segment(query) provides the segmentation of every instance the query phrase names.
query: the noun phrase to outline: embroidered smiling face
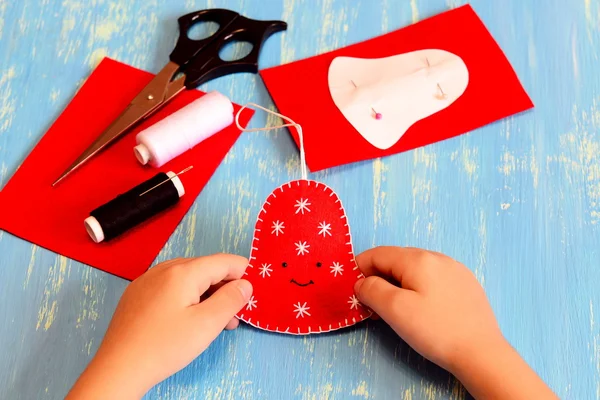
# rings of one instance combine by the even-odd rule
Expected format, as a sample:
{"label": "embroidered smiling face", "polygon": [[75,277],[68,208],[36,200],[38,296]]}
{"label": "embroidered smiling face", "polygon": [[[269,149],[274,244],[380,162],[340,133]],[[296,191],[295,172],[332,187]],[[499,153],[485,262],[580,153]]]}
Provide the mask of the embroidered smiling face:
{"label": "embroidered smiling face", "polygon": [[282,333],[301,334],[325,332],[352,325],[369,317],[371,313],[359,303],[353,292],[353,286],[362,275],[355,264],[348,221],[338,196],[327,186],[318,182],[301,180],[287,183],[275,190],[267,199],[258,216],[246,278],[254,285],[254,294],[247,306],[238,314],[239,318],[259,328]]}

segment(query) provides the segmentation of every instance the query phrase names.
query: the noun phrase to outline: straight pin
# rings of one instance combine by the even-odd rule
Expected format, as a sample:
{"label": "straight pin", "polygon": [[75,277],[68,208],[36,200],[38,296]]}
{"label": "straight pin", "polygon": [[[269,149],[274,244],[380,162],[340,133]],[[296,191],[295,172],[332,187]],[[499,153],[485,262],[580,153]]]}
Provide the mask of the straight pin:
{"label": "straight pin", "polygon": [[[439,94],[436,95],[436,98],[441,99],[439,100],[447,99],[447,95],[444,91],[439,83],[437,83],[437,87],[439,91]],[[427,65],[427,67],[430,68],[431,66],[429,59],[427,57],[425,58]]]}
{"label": "straight pin", "polygon": [[443,90],[440,84],[438,83],[437,82],[437,86],[438,88],[440,93],[437,97],[440,99],[446,99],[447,97],[447,95]]}
{"label": "straight pin", "polygon": [[[372,107],[371,106],[371,110],[373,111],[374,116],[376,120],[380,120],[383,118],[382,114],[378,112]],[[358,87],[354,81],[352,80],[350,80],[350,81],[355,88],[359,88]]]}
{"label": "straight pin", "polygon": [[381,120],[383,116],[382,115],[382,114],[378,112],[372,107],[371,108],[371,109],[373,112],[375,116],[376,121],[377,120]]}
{"label": "straight pin", "polygon": [[[372,107],[371,108],[372,112],[373,111],[375,119],[377,120],[381,120],[383,118],[382,114],[378,112]],[[350,80],[350,81],[355,88],[359,88],[358,87],[354,81],[352,80]]]}

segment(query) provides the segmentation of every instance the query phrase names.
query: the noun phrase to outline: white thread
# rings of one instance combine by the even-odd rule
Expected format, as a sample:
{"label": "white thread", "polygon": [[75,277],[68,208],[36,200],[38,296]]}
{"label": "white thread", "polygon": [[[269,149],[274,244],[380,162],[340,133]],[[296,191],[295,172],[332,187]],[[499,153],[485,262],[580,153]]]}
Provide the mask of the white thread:
{"label": "white thread", "polygon": [[144,165],[148,164],[158,168],[229,126],[233,123],[233,115],[234,109],[230,100],[225,96],[217,92],[213,91],[192,102],[175,113],[139,133],[136,137],[136,145],[134,149],[134,153],[139,162]]}
{"label": "white thread", "polygon": [[[273,111],[254,103],[247,103],[236,113],[235,120],[237,128],[243,132],[251,132],[266,131],[288,127],[294,127],[297,131],[300,143],[301,175],[303,180],[308,180],[308,172],[306,164],[305,155],[303,136],[303,133],[301,125],[296,123],[288,117]],[[244,109],[248,108],[251,106],[262,110],[270,114],[277,116],[283,120],[289,122],[289,123],[276,126],[259,128],[252,128],[248,129],[241,126],[239,122],[239,118]]]}

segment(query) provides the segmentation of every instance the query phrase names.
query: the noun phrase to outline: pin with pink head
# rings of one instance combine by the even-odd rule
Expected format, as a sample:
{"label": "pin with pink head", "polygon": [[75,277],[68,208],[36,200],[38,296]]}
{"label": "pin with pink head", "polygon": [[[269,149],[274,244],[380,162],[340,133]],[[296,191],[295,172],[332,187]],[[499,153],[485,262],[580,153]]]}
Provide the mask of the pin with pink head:
{"label": "pin with pink head", "polygon": [[378,112],[373,108],[371,108],[374,114],[375,119],[377,120],[381,120],[383,118],[382,114]]}
{"label": "pin with pink head", "polygon": [[[375,119],[377,120],[381,120],[383,117],[383,115],[375,110],[372,106],[371,109],[373,111]],[[358,89],[358,87],[354,81],[352,80],[350,80],[355,89]]]}

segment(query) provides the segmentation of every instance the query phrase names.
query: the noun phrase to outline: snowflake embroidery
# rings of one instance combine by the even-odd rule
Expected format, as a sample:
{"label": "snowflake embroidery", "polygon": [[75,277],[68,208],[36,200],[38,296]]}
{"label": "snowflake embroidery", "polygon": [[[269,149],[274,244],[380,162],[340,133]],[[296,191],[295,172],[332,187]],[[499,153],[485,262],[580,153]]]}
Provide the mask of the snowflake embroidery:
{"label": "snowflake embroidery", "polygon": [[285,223],[278,220],[278,221],[273,222],[272,230],[271,234],[275,234],[277,236],[284,233],[283,230],[285,228],[284,224]]}
{"label": "snowflake embroidery", "polygon": [[253,308],[257,308],[257,299],[256,301],[253,295],[248,302],[246,309],[247,310],[251,311]]}
{"label": "snowflake embroidery", "polygon": [[309,249],[310,245],[308,245],[306,241],[302,242],[300,241],[297,243],[295,243],[296,249],[298,253],[296,254],[299,255],[303,255],[309,252],[308,247]]}
{"label": "snowflake embroidery", "polygon": [[350,304],[350,309],[358,309],[358,307],[360,304],[359,300],[357,299],[355,295],[351,296],[349,301],[346,303]]}
{"label": "snowflake embroidery", "polygon": [[327,235],[332,236],[331,232],[331,224],[328,224],[324,221],[319,224],[318,229],[320,229],[318,235],[323,235],[323,237],[326,237]]}
{"label": "snowflake embroidery", "polygon": [[304,318],[305,315],[310,316],[312,315],[307,311],[311,308],[307,306],[307,302],[305,302],[301,305],[299,301],[298,303],[294,305],[295,309],[294,312],[297,313],[296,318],[300,318],[300,317]]}
{"label": "snowflake embroidery", "polygon": [[307,207],[311,205],[311,204],[308,199],[304,199],[300,198],[302,199],[296,201],[296,205],[294,207],[298,208],[297,209],[295,213],[296,214],[300,213],[301,212],[304,216],[304,213],[305,211],[310,212],[311,210]]}
{"label": "snowflake embroidery", "polygon": [[330,268],[331,270],[330,272],[334,274],[334,277],[337,277],[338,274],[341,275],[343,274],[343,265],[337,262],[333,262],[333,264]]}
{"label": "snowflake embroidery", "polygon": [[260,269],[260,273],[259,274],[264,278],[267,276],[271,276],[272,269],[271,268],[271,264],[269,264],[263,263],[261,267],[258,269]]}

